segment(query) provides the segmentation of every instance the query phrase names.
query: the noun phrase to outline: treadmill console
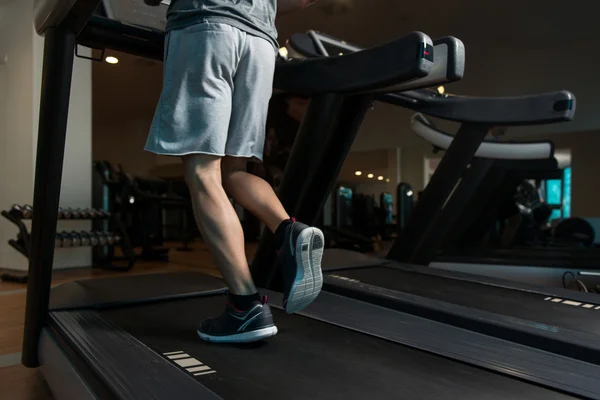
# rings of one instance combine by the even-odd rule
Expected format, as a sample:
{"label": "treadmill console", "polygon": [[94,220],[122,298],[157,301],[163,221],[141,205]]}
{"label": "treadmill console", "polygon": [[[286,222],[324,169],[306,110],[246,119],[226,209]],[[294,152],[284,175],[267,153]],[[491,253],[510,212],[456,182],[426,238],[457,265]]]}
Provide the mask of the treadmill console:
{"label": "treadmill console", "polygon": [[117,20],[123,23],[144,27],[152,28],[163,31],[165,30],[167,21],[166,14],[171,0],[163,0],[160,6],[154,7],[145,5],[141,0],[103,0],[103,4],[106,12],[106,16],[111,19]]}

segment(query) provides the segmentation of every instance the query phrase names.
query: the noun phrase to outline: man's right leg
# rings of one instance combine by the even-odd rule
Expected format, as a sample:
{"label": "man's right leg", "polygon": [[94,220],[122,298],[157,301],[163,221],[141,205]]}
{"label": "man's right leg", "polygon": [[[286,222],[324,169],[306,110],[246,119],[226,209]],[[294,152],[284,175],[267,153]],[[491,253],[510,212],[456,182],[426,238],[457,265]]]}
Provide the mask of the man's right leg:
{"label": "man's right leg", "polygon": [[244,158],[226,157],[222,160],[222,178],[223,186],[228,193],[235,201],[262,221],[274,235],[278,254],[278,263],[282,270],[284,281],[284,295],[283,304],[286,312],[291,313],[298,312],[315,300],[321,290],[323,280],[321,268],[321,261],[324,245],[323,233],[318,229],[296,221],[290,218],[273,189],[267,182],[256,176],[246,172],[246,162]]}
{"label": "man's right leg", "polygon": [[250,212],[266,225],[269,230],[274,233],[283,222],[291,219],[286,211],[271,187],[266,181],[255,175],[246,172],[246,159],[235,157],[224,157],[222,161],[222,184],[228,194],[239,204],[245,209]]}

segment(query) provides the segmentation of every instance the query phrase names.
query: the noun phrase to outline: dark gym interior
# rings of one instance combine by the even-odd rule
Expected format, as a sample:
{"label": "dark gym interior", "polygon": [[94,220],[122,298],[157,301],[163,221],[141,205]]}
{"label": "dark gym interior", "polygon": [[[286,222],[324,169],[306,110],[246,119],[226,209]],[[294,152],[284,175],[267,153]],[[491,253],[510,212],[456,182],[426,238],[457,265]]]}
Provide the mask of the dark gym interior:
{"label": "dark gym interior", "polygon": [[[540,1],[403,3],[392,0],[323,0],[305,10],[278,18],[279,50],[273,94],[269,106],[263,162],[249,161],[246,171],[267,180],[292,215],[324,232],[323,290],[317,301],[297,315],[286,315],[281,307],[282,278],[273,253],[272,236],[257,218],[230,198],[243,228],[248,264],[259,289],[269,296],[280,331],[274,339],[254,346],[211,346],[199,341],[193,330],[199,319],[218,313],[227,292],[195,220],[181,159],[143,151],[163,84],[163,52],[166,4],[151,9],[138,0],[0,0],[0,298],[0,380],[13,382],[0,389],[0,398],[28,399],[77,398],[382,398],[494,398],[600,398],[600,183],[600,118],[596,110],[600,55],[592,50],[600,30],[590,4]],[[273,384],[258,384],[269,375]]]}

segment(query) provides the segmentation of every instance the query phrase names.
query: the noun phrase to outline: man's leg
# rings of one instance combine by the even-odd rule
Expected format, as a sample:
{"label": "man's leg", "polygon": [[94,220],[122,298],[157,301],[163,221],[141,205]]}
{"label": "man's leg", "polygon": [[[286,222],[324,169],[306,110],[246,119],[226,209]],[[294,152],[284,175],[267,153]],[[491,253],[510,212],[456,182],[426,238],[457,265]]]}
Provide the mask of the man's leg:
{"label": "man's leg", "polygon": [[226,157],[222,161],[222,184],[228,194],[239,204],[245,209],[250,212],[263,222],[271,232],[275,233],[277,229],[283,221],[290,220],[290,217],[284,208],[270,185],[264,180],[259,177],[246,172],[246,158]]}
{"label": "man's leg", "polygon": [[[283,293],[283,305],[287,313],[293,313],[301,310],[315,300],[321,290],[323,280],[321,268],[324,240],[323,233],[319,229],[291,220],[272,188],[263,180],[245,172],[244,162],[231,157],[225,160],[223,185],[237,202],[264,222],[274,234],[278,253],[277,263],[282,272],[284,284]],[[273,74],[275,66],[275,51],[271,43],[261,38],[247,35],[244,52],[235,74],[231,117],[225,154],[243,159],[250,157],[262,158],[265,141],[265,128],[269,103],[272,92]]]}
{"label": "man's leg", "polygon": [[230,157],[225,157],[222,162],[222,178],[223,186],[229,195],[234,198],[236,202],[252,213],[263,222],[274,235],[276,245],[279,250],[278,262],[283,270],[284,284],[284,307],[287,312],[291,313],[299,311],[311,303],[318,295],[322,286],[321,260],[324,242],[323,234],[319,229],[307,226],[290,218],[273,189],[267,182],[256,176],[246,172],[246,160],[242,158]]}
{"label": "man's leg", "polygon": [[261,300],[252,279],[245,253],[244,237],[240,222],[221,184],[221,158],[217,156],[198,154],[184,156],[185,178],[190,191],[194,212],[198,227],[215,260],[217,266],[230,290],[229,302],[224,313],[220,316],[203,321],[198,330],[199,336],[204,340],[216,342],[249,342],[263,339],[277,334],[277,329],[273,322],[271,311],[265,301]]}
{"label": "man's leg", "polygon": [[257,294],[257,290],[251,277],[245,252],[245,246],[243,232],[239,219],[229,200],[223,188],[221,178],[221,158],[216,156],[200,154],[184,156],[185,178],[190,191],[195,218],[199,229],[205,242],[208,246],[218,268],[232,294],[245,296]]}

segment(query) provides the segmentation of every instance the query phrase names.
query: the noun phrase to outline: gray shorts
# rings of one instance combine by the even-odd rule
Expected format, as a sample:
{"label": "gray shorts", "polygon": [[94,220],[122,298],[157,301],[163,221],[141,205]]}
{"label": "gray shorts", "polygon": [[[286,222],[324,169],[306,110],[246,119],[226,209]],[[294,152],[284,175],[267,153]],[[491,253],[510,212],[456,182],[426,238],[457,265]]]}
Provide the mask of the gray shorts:
{"label": "gray shorts", "polygon": [[146,144],[145,150],[158,154],[176,156],[198,153],[220,156],[254,157],[262,160],[265,138],[265,128],[269,102],[272,92],[273,77],[276,58],[276,49],[269,41],[246,33],[229,25],[217,23],[204,22],[184,29],[170,31],[166,36],[163,88]]}

